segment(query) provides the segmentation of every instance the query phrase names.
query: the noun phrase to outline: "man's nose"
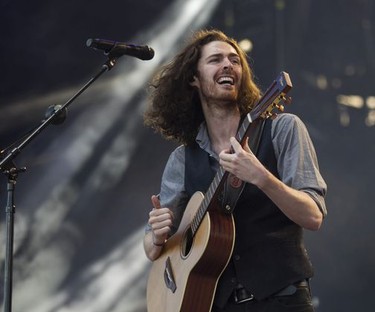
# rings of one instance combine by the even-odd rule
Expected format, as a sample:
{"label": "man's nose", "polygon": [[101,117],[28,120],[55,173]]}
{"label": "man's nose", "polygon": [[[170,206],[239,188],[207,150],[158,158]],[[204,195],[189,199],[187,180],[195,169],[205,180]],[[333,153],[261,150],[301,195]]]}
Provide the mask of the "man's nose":
{"label": "man's nose", "polygon": [[223,68],[226,69],[232,68],[232,64],[229,58],[224,58],[223,61]]}

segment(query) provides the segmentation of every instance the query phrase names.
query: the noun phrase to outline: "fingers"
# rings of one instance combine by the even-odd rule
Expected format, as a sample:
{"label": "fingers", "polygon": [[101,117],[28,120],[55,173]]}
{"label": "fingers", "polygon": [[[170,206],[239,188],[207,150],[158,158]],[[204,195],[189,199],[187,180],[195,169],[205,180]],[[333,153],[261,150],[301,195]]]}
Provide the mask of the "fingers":
{"label": "fingers", "polygon": [[252,153],[252,152],[249,146],[249,137],[246,137],[245,142],[244,146],[243,144],[243,148],[246,152],[251,153]]}
{"label": "fingers", "polygon": [[235,137],[231,137],[230,142],[232,146],[232,151],[223,150],[219,155],[220,160],[219,162],[225,171],[229,172],[240,178],[244,173],[248,172],[251,168],[252,160],[254,156],[248,144],[248,137],[245,138],[243,145],[239,142],[237,140]]}
{"label": "fingers", "polygon": [[153,219],[149,221],[159,222],[162,221],[166,219],[173,219],[173,215],[171,210],[168,208],[161,208],[159,197],[155,195],[151,195],[151,200],[153,207],[152,211],[149,213],[150,219],[153,218]]}
{"label": "fingers", "polygon": [[235,153],[237,153],[241,151],[242,150],[242,146],[240,144],[237,140],[236,138],[232,137],[230,138],[230,142],[233,148]]}
{"label": "fingers", "polygon": [[152,227],[154,229],[159,229],[164,227],[168,227],[172,225],[172,216],[171,211],[167,208],[159,208],[161,209],[156,209],[152,210],[149,214],[149,223]]}
{"label": "fingers", "polygon": [[149,223],[151,227],[153,236],[153,244],[162,244],[166,239],[171,230],[173,216],[172,212],[169,208],[161,207],[160,201],[158,196],[152,194],[151,200],[153,207],[149,214]]}
{"label": "fingers", "polygon": [[159,209],[161,208],[160,203],[159,197],[155,195],[152,195],[151,197],[151,201],[153,205],[153,206],[155,209]]}
{"label": "fingers", "polygon": [[248,143],[249,141],[249,137],[246,137],[245,140],[243,147],[234,137],[231,137],[230,140],[230,142],[235,152],[236,153],[238,154],[242,152],[243,150],[249,153],[251,153],[251,151]]}
{"label": "fingers", "polygon": [[232,152],[229,150],[223,150],[219,155],[219,157],[224,163],[225,164],[233,162],[233,161],[239,154],[243,152],[243,149],[241,145],[237,140],[235,137],[231,137],[230,140],[230,142],[233,148],[233,152]]}

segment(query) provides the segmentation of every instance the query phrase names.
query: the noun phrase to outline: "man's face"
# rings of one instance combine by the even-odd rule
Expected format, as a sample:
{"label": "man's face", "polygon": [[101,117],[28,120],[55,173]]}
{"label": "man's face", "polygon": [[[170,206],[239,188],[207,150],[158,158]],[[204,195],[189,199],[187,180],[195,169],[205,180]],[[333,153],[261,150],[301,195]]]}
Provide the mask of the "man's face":
{"label": "man's face", "polygon": [[202,103],[219,102],[236,102],[241,81],[242,75],[242,66],[239,55],[236,51],[230,44],[220,41],[213,41],[202,47],[201,56],[197,65],[197,75],[192,83],[193,86],[197,87],[199,92]]}

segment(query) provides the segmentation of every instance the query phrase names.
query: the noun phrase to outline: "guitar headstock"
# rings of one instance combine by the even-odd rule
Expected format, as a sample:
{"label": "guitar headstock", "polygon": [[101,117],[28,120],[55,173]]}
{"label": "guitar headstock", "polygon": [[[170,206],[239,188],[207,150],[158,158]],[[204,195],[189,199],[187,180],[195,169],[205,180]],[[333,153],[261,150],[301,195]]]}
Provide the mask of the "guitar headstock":
{"label": "guitar headstock", "polygon": [[237,139],[239,142],[243,142],[246,133],[251,123],[258,118],[274,118],[278,115],[273,111],[276,109],[280,111],[284,111],[284,107],[281,102],[288,104],[291,102],[291,98],[286,96],[292,87],[292,84],[289,75],[285,72],[281,72],[266,91],[258,102],[254,107],[250,113],[248,113],[237,133]]}
{"label": "guitar headstock", "polygon": [[287,97],[286,94],[292,89],[292,84],[288,73],[282,71],[266,91],[262,97],[256,105],[250,114],[252,121],[259,117],[264,118],[274,118],[278,115],[273,111],[276,109],[282,112],[284,111],[284,106],[280,103],[289,104],[291,103],[291,97]]}

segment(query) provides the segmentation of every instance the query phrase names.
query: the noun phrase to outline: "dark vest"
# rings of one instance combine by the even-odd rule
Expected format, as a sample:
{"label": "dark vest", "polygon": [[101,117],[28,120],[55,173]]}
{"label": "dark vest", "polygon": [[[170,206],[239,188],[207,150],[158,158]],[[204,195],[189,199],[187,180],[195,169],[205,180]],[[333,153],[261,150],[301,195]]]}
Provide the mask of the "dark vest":
{"label": "dark vest", "polygon": [[[235,246],[231,260],[220,278],[216,293],[215,304],[221,307],[225,304],[233,290],[239,283],[246,288],[258,299],[263,299],[293,283],[313,276],[313,270],[303,243],[303,232],[302,228],[287,218],[267,196],[254,185],[246,184],[243,192],[237,203],[233,213],[235,221],[236,233]],[[206,191],[213,179],[215,173],[209,163],[214,159],[196,145],[186,148],[185,183],[185,188],[190,196],[197,191]],[[276,160],[271,138],[271,130],[272,120],[267,120],[259,147],[257,157],[268,170],[278,177]]]}

